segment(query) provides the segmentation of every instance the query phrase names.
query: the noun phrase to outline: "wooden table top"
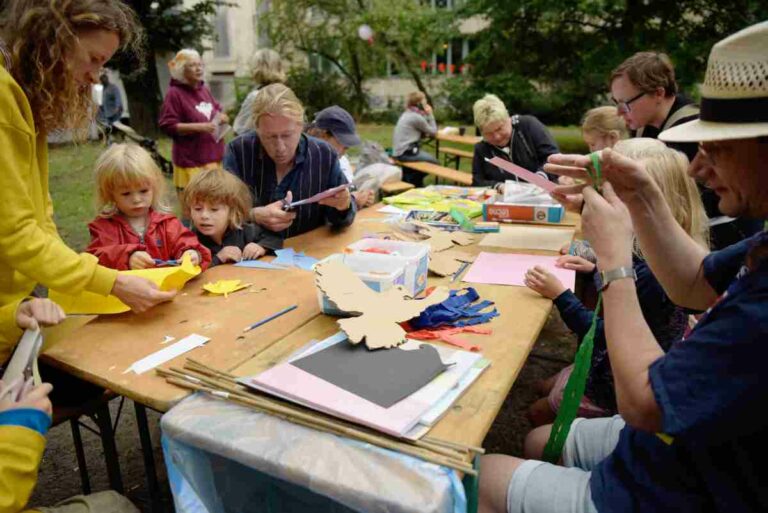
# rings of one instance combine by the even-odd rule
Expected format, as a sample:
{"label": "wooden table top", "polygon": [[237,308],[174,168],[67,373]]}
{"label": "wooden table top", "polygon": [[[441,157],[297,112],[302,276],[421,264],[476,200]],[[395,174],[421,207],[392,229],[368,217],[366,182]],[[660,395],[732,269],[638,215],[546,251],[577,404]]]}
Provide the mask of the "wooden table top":
{"label": "wooden table top", "polygon": [[[141,315],[130,313],[103,317],[70,331],[46,349],[42,357],[45,361],[159,411],[166,411],[188,393],[168,383],[151,371],[141,375],[123,372],[134,362],[164,347],[159,343],[167,334],[180,339],[194,332],[211,338],[210,342],[169,362],[161,367],[181,366],[186,357],[193,357],[214,367],[241,375],[251,375],[279,362],[312,339],[322,339],[338,331],[335,318],[319,314],[313,273],[298,270],[274,271],[217,266],[192,281],[174,301]],[[463,335],[481,346],[483,354],[492,361],[491,366],[431,431],[433,436],[474,445],[481,443],[511,388],[552,308],[552,302],[525,288],[473,284],[482,298],[494,301],[501,315],[484,326],[493,329],[492,335]],[[387,216],[376,211],[379,204],[360,212],[353,226],[340,230],[323,227],[287,240],[285,246],[322,259],[367,235],[392,231],[383,221]],[[228,297],[204,295],[200,288],[206,281],[237,278],[254,285]],[[292,304],[299,304],[298,309],[244,335],[241,329],[253,322]],[[460,288],[468,284],[430,276],[429,284]],[[480,247],[475,244],[460,249],[475,253],[482,251],[514,252],[509,249]],[[529,253],[553,254],[545,251],[525,251]]]}
{"label": "wooden table top", "polygon": [[438,140],[442,142],[450,142],[460,144],[471,145],[473,146],[482,140],[481,136],[464,135],[454,134],[443,134],[438,131],[435,137]]}

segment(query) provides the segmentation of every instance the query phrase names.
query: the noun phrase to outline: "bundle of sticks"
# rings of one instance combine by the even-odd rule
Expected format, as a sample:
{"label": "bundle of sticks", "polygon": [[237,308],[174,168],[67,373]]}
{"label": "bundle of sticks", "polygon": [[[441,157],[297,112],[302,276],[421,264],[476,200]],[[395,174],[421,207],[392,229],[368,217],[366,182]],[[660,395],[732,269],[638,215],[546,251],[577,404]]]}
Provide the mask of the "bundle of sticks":
{"label": "bundle of sticks", "polygon": [[234,375],[218,370],[192,359],[187,359],[184,368],[157,369],[157,373],[165,378],[170,383],[186,389],[206,393],[213,397],[224,400],[307,427],[367,443],[406,454],[471,475],[478,475],[472,464],[476,454],[484,454],[484,449],[429,437],[423,437],[417,440],[398,439],[357,425],[277,399],[248,388],[237,382]]}

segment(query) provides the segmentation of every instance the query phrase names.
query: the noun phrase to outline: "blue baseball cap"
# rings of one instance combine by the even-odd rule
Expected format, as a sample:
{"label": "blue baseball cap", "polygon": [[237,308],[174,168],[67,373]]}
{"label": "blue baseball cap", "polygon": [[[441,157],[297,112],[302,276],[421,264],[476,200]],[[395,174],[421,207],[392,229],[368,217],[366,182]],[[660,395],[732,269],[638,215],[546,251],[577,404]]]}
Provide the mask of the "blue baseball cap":
{"label": "blue baseball cap", "polygon": [[356,132],[356,126],[353,118],[346,110],[336,105],[318,111],[315,117],[313,124],[318,128],[328,131],[345,147],[351,147],[359,145],[362,142]]}

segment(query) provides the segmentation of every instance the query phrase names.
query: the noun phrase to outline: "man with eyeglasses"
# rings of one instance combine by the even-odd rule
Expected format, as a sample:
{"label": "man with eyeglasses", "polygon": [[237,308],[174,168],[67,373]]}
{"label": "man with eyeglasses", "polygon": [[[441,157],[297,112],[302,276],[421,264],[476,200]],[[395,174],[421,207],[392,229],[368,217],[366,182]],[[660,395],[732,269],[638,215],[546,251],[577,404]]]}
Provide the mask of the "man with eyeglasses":
{"label": "man with eyeglasses", "polygon": [[[674,67],[667,54],[656,52],[638,52],[624,61],[612,72],[609,83],[612,99],[633,137],[657,138],[660,132],[699,118],[699,109],[692,100],[679,92],[675,77]],[[713,191],[700,184],[699,189],[710,223],[711,244],[714,250],[726,247],[758,232],[762,227],[759,221],[750,221],[723,216],[718,207],[718,197]],[[690,162],[694,163],[698,150],[697,143],[666,143],[671,147],[686,154]]]}

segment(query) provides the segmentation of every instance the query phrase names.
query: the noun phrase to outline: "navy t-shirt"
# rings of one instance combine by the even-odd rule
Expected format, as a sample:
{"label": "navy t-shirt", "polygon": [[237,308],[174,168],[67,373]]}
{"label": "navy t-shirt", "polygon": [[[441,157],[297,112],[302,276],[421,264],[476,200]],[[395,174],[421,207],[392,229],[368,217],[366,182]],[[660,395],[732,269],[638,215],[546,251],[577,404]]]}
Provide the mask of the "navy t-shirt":
{"label": "navy t-shirt", "polygon": [[704,316],[687,339],[674,344],[666,355],[654,362],[649,371],[651,385],[662,414],[663,437],[627,426],[623,429],[615,451],[594,469],[591,480],[591,495],[599,512],[717,512],[730,513],[768,511],[768,422],[763,409],[768,402],[768,262],[764,261],[749,273],[744,266],[746,254],[754,243],[768,243],[768,234],[761,233],[751,238],[718,252],[711,253],[704,261],[704,273],[711,286],[723,296]]}

